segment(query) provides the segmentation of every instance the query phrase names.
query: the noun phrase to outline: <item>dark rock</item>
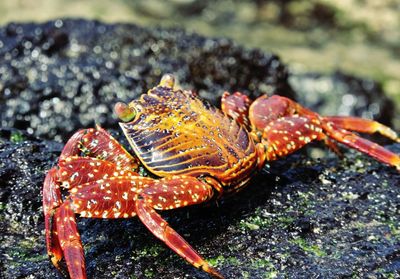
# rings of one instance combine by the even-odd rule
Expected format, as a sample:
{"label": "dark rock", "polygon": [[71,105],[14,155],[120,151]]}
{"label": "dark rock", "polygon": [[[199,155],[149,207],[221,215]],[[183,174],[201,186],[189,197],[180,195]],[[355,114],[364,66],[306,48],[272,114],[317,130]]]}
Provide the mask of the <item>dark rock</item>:
{"label": "dark rock", "polygon": [[2,126],[21,129],[37,136],[64,141],[77,129],[97,123],[106,128],[115,127],[116,119],[112,111],[113,106],[118,100],[129,101],[156,85],[163,74],[170,72],[176,74],[183,86],[197,90],[201,97],[217,105],[224,90],[245,92],[254,98],[264,93],[278,93],[293,98],[294,94],[287,82],[287,69],[274,54],[266,54],[257,50],[246,50],[229,40],[205,38],[194,34],[189,34],[177,29],[146,29],[133,25],[106,25],[98,22],[79,20],[58,20],[42,24],[10,24],[0,29],[0,62],[0,114]]}
{"label": "dark rock", "polygon": [[289,79],[289,83],[297,94],[298,101],[323,115],[351,115],[376,120],[386,125],[391,126],[396,113],[394,103],[385,94],[380,83],[371,80],[358,78],[341,72],[337,72],[332,75],[326,75],[315,73],[292,74]]}

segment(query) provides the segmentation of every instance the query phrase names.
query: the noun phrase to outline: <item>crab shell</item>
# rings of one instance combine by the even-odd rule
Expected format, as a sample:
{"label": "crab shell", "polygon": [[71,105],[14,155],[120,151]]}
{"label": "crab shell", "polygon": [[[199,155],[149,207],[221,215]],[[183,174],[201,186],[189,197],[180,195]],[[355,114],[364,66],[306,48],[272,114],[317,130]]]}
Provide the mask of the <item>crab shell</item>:
{"label": "crab shell", "polygon": [[257,167],[257,155],[255,145],[246,129],[220,111],[197,99],[191,91],[176,90],[172,87],[164,86],[159,86],[152,89],[146,94],[142,95],[140,99],[132,101],[128,106],[135,110],[136,114],[133,120],[127,123],[119,123],[122,129],[137,156],[148,171],[160,177],[165,177],[173,175],[187,175],[199,177],[210,177],[217,181],[216,185],[218,192],[225,192],[236,191],[246,184]]}

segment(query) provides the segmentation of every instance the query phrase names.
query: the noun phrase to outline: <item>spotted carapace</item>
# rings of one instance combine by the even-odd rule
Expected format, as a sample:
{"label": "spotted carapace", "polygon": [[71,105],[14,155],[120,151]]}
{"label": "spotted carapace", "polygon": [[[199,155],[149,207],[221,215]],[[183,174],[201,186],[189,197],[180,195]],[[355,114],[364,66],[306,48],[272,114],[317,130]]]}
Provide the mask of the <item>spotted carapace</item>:
{"label": "spotted carapace", "polygon": [[[290,154],[313,140],[323,141],[332,149],[338,153],[337,142],[358,150],[400,171],[400,157],[379,145],[362,138],[353,132],[372,133],[377,132],[399,143],[399,138],[393,130],[375,121],[353,117],[323,117],[286,98],[278,96],[262,96],[253,102],[246,96],[240,93],[224,93],[222,100],[222,111],[198,99],[193,92],[176,88],[173,75],[165,75],[159,85],[128,104],[120,103],[115,104],[115,112],[122,121],[120,125],[134,152],[130,154],[107,132],[99,127],[79,131],[72,136],[63,149],[56,166],[49,171],[45,179],[43,189],[43,203],[47,249],[48,254],[53,264],[63,272],[61,261],[65,261],[70,278],[86,278],[84,252],[76,222],[76,214],[88,218],[129,218],[137,216],[148,230],[189,263],[217,278],[224,278],[221,274],[208,264],[157,212],[199,204],[222,197],[225,193],[234,193],[247,185],[253,174],[268,162]],[[143,168],[150,176],[141,175]],[[62,190],[68,192],[63,200]]]}

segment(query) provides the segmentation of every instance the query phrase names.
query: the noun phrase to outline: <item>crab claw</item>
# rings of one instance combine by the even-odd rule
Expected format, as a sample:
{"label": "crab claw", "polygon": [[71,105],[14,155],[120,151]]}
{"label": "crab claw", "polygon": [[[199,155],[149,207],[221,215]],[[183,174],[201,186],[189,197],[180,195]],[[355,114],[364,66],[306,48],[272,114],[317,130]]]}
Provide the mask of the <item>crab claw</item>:
{"label": "crab claw", "polygon": [[235,92],[234,94],[229,94],[228,92],[224,92],[221,101],[221,107],[223,112],[228,115],[234,119],[239,123],[245,125],[247,128],[249,125],[248,113],[251,103],[249,97],[239,92]]}

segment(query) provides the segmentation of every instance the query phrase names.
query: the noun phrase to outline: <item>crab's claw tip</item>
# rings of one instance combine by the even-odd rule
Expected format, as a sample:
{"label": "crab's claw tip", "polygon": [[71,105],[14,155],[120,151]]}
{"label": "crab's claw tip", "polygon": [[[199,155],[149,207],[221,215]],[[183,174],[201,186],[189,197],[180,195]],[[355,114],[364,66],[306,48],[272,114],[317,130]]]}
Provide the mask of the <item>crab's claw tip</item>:
{"label": "crab's claw tip", "polygon": [[160,86],[171,88],[174,88],[175,83],[175,79],[174,75],[170,74],[164,74],[162,77],[160,82],[159,85]]}
{"label": "crab's claw tip", "polygon": [[136,112],[135,109],[122,102],[115,103],[114,110],[116,114],[122,121],[126,122],[130,121],[136,116]]}

